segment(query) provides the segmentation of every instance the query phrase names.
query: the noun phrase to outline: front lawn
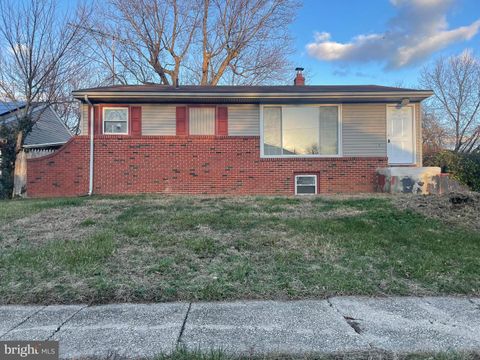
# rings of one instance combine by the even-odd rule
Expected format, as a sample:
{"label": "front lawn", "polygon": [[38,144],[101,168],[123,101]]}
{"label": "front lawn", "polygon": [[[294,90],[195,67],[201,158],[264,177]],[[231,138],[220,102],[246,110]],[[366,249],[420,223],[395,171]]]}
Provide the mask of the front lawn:
{"label": "front lawn", "polygon": [[157,358],[159,360],[279,360],[340,360],[344,359],[361,360],[367,360],[382,359],[386,360],[390,359],[403,360],[478,360],[477,353],[457,352],[453,351],[444,353],[390,354],[372,350],[372,353],[354,353],[331,355],[321,355],[317,354],[313,355],[295,356],[278,355],[262,356],[234,356],[226,354],[220,351],[215,351],[207,353],[193,352],[180,348],[170,355],[164,355]]}
{"label": "front lawn", "polygon": [[132,302],[190,300],[321,298],[334,295],[358,294],[365,295],[424,295],[459,294],[480,295],[480,234],[473,229],[456,227],[411,211],[398,209],[388,196],[360,197],[219,197],[142,196],[138,197],[9,201],[0,203],[0,303],[19,303]]}

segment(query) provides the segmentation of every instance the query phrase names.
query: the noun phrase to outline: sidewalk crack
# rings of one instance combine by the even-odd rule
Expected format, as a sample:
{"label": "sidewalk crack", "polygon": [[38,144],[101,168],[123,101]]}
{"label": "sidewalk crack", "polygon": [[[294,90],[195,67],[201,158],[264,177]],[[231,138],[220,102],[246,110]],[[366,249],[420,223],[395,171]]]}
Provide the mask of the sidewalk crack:
{"label": "sidewalk crack", "polygon": [[184,318],[177,342],[177,348],[181,343],[181,339],[183,335],[185,328],[188,317],[191,309],[192,303],[190,302]]}
{"label": "sidewalk crack", "polygon": [[327,298],[326,300],[330,307],[331,307],[338,313],[343,316],[340,312],[338,308],[330,301],[330,298]]}
{"label": "sidewalk crack", "polygon": [[343,315],[337,307],[331,302],[329,298],[325,299],[329,305],[339,314],[356,333],[360,335],[362,332],[359,321],[361,321],[361,319],[355,319],[355,318]]}
{"label": "sidewalk crack", "polygon": [[366,340],[366,342],[371,349],[374,350],[378,350],[378,349],[372,342],[368,341],[367,340],[363,335],[363,330],[360,325],[360,321],[364,321],[362,319],[358,319],[351,317],[343,315],[337,307],[331,302],[329,298],[325,299],[331,308],[332,307],[343,319],[354,331],[357,334]]}
{"label": "sidewalk crack", "polygon": [[36,315],[47,307],[48,306],[44,306],[42,307],[33,313],[28,316],[19,323],[14,326],[6,332],[1,335],[0,334],[0,338],[2,338],[20,326]]}
{"label": "sidewalk crack", "polygon": [[468,301],[474,305],[476,310],[480,310],[480,305],[472,299],[470,298],[468,298]]}
{"label": "sidewalk crack", "polygon": [[362,332],[362,330],[360,326],[360,323],[353,318],[344,316],[344,318],[347,323],[357,334],[361,334]]}
{"label": "sidewalk crack", "polygon": [[89,306],[90,305],[85,305],[75,312],[59,325],[55,330],[47,339],[47,340],[51,340],[55,334],[59,332],[62,327],[75,316]]}

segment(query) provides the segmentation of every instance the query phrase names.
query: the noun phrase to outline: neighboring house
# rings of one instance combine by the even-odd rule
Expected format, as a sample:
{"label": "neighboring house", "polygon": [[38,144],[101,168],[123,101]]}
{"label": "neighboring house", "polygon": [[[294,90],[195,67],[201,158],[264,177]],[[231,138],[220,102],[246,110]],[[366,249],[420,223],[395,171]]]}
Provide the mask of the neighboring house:
{"label": "neighboring house", "polygon": [[[17,156],[15,172],[15,194],[19,195],[25,191],[26,177],[26,159],[30,158],[39,157],[52,153],[66,143],[72,136],[72,134],[51,106],[43,104],[38,104],[33,107],[32,114],[34,124],[32,130],[27,136],[24,141],[23,151]],[[0,102],[0,126],[7,126],[18,120],[25,108],[25,103],[19,102],[15,103],[11,102]]]}
{"label": "neighboring house", "polygon": [[[72,137],[72,133],[60,118],[54,109],[50,106],[40,104],[35,106],[32,112],[33,120],[35,123],[31,131],[27,136],[24,142],[24,148],[30,152],[56,150],[68,141]],[[0,125],[8,124],[14,122],[18,119],[19,113],[25,108],[25,103],[0,102]]]}
{"label": "neighboring house", "polygon": [[363,86],[305,86],[301,69],[297,69],[294,86],[172,86],[154,85],[114,86],[73,91],[74,97],[82,102],[81,135],[74,138],[58,152],[45,158],[31,159],[28,163],[28,195],[33,197],[96,194],[146,193],[228,194],[284,194],[307,193],[370,192],[375,190],[375,174],[377,167],[404,166],[418,167],[422,165],[421,116],[421,101],[432,95],[431,91],[367,85]]}

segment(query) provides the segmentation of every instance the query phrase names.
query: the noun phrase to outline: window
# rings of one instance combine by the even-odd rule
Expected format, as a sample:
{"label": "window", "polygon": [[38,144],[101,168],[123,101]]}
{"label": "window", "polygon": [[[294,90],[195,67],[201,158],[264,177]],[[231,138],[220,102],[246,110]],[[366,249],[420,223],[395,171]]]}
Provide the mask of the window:
{"label": "window", "polygon": [[295,108],[287,107],[282,109],[282,149],[284,155],[310,155],[319,154],[319,113],[318,108],[312,107],[301,107]]}
{"label": "window", "polygon": [[118,107],[114,108],[103,108],[103,134],[128,134],[128,108],[123,108]]}
{"label": "window", "polygon": [[264,151],[265,155],[282,155],[282,142],[281,119],[281,107],[266,107],[264,110]]}
{"label": "window", "polygon": [[298,195],[306,195],[317,194],[317,176],[315,175],[296,175],[295,178],[295,194]]}
{"label": "window", "polygon": [[215,108],[207,107],[189,107],[189,129],[191,135],[215,135]]}
{"label": "window", "polygon": [[339,107],[335,105],[333,106],[268,106],[263,108],[263,155],[268,156],[318,156],[339,155]]}

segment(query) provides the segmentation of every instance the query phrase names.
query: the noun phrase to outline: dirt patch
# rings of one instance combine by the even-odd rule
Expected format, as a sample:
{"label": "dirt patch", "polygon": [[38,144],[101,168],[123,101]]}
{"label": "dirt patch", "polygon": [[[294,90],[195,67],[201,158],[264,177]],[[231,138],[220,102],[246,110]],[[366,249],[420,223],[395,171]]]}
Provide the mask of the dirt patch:
{"label": "dirt patch", "polygon": [[[318,211],[312,206],[299,206],[295,207],[290,205],[290,209],[285,209],[288,211],[283,211],[279,213],[280,218],[300,218],[307,219],[305,218],[318,219],[337,219],[349,217],[353,217],[361,215],[365,213],[366,211],[348,207],[337,208],[331,209],[322,210]],[[262,213],[262,215],[268,215],[268,213]]]}
{"label": "dirt patch", "polygon": [[393,197],[393,203],[399,208],[403,210],[408,209],[453,225],[458,225],[470,229],[480,231],[480,193],[472,192],[456,192],[451,194],[415,196],[409,195],[401,196],[403,195]]}

